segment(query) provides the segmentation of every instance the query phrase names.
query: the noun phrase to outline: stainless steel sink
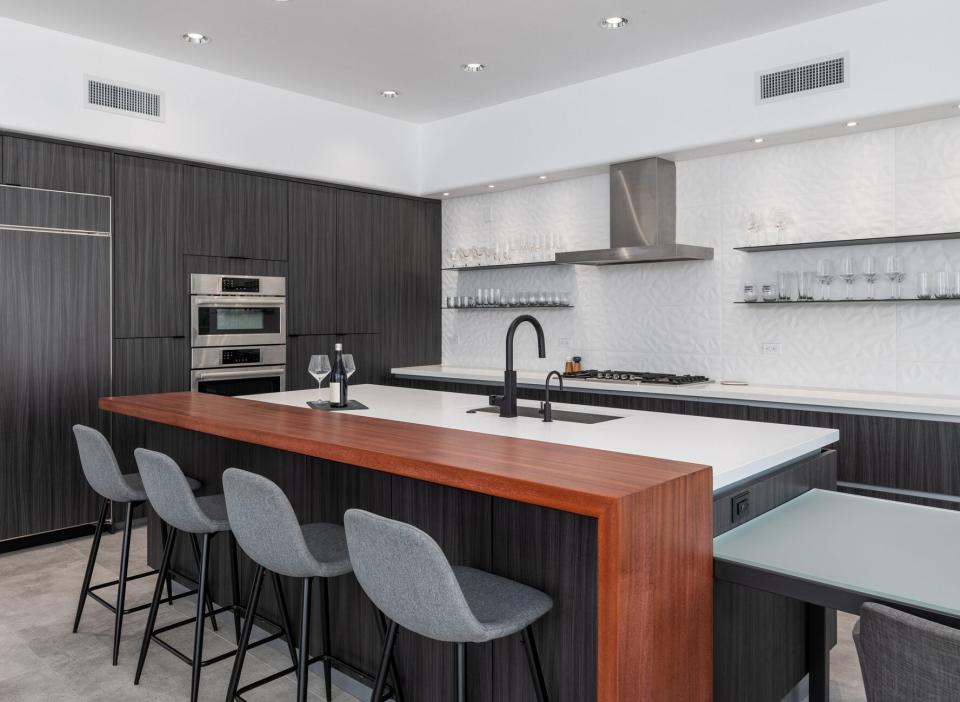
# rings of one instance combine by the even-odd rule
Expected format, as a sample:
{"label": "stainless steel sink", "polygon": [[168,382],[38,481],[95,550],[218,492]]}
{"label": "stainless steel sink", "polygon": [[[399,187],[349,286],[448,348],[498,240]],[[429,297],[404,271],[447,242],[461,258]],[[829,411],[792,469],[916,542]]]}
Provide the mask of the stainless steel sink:
{"label": "stainless steel sink", "polygon": [[[621,416],[572,411],[553,409],[552,416],[554,421],[570,422],[584,424],[595,424],[623,418]],[[517,411],[519,416],[542,419],[542,413],[538,407],[518,406]],[[467,413],[499,413],[500,409],[496,406],[487,406],[468,410]]]}

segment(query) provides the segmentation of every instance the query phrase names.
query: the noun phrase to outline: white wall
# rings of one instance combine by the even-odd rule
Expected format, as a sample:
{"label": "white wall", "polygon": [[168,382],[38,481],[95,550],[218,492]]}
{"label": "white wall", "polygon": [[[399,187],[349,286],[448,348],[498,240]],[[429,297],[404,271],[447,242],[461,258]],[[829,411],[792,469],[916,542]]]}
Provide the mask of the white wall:
{"label": "white wall", "polygon": [[[960,271],[960,240],[748,254],[732,248],[775,237],[776,211],[786,214],[785,242],[960,231],[960,118],[678,163],[678,242],[714,246],[715,261],[602,267],[574,266],[444,274],[444,294],[474,294],[478,287],[498,287],[504,290],[557,290],[570,292],[575,309],[536,311],[546,331],[549,359],[537,360],[534,336],[526,327],[517,335],[517,368],[559,368],[565,355],[582,354],[586,366],[705,374],[716,379],[743,379],[756,383],[960,395],[960,301],[818,305],[738,306],[742,283],[776,280],[776,270],[815,270],[817,258],[841,259],[851,255],[859,266],[864,255],[901,254],[908,274],[903,293],[913,297],[919,271]],[[443,205],[444,249],[553,235],[564,250],[605,247],[608,235],[607,176],[593,176],[501,192],[446,200]],[[443,311],[443,362],[448,365],[503,368],[503,337],[512,311]],[[764,224],[764,231],[754,236],[746,229],[751,212]],[[781,343],[781,356],[760,354],[763,342]],[[877,284],[878,296],[888,296],[891,286],[884,280]],[[843,295],[841,281],[832,284],[834,297]],[[857,295],[863,297],[865,282],[857,282]]]}
{"label": "white wall", "polygon": [[[756,135],[787,131],[960,100],[960,86],[949,78],[960,63],[960,45],[955,35],[960,19],[960,4],[954,0],[890,0],[882,3],[560,89],[427,124],[423,128],[422,191],[429,193],[508,179],[625,160],[701,146],[748,139]],[[761,106],[755,105],[754,72],[842,51],[850,51],[852,81],[849,88]]]}
{"label": "white wall", "polygon": [[[419,126],[410,123],[38,27],[0,18],[0,128],[271,172],[408,193],[419,193]],[[167,122],[157,123],[86,109],[83,105],[84,73],[166,92]]]}

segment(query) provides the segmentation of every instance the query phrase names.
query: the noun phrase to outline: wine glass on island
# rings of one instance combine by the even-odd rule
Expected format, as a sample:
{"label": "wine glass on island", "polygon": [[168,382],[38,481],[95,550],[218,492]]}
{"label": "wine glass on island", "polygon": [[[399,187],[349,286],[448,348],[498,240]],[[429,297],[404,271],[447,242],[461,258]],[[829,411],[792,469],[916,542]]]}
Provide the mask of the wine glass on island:
{"label": "wine glass on island", "polygon": [[342,358],[347,375],[348,381],[356,371],[356,366],[352,354],[343,354]]}
{"label": "wine glass on island", "polygon": [[322,385],[323,380],[328,376],[331,371],[331,367],[329,357],[325,355],[312,355],[308,367],[308,371],[318,383],[318,391]]}

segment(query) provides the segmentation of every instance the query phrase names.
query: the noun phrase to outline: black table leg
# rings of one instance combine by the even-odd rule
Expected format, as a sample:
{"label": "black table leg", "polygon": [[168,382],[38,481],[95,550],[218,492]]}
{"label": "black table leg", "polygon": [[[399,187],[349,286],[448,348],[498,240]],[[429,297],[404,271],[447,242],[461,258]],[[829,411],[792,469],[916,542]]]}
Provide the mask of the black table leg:
{"label": "black table leg", "polygon": [[824,607],[812,604],[806,602],[805,607],[806,629],[806,653],[809,678],[809,702],[829,702],[830,696],[830,628],[828,618],[828,610]]}

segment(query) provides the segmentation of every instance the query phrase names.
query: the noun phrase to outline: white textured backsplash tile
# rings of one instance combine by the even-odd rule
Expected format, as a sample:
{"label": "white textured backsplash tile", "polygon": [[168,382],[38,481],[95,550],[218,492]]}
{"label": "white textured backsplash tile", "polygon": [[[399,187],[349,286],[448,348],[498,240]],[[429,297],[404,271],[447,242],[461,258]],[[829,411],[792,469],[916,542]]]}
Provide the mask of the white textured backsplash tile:
{"label": "white textured backsplash tile", "polygon": [[[893,286],[882,274],[886,255],[900,254],[907,274],[903,296],[915,296],[919,272],[960,271],[960,240],[746,254],[732,248],[752,244],[877,237],[960,230],[960,118],[903,127],[677,163],[677,242],[715,247],[714,261],[598,267],[564,266],[443,274],[444,295],[476,295],[477,288],[567,292],[576,309],[532,311],[545,327],[548,359],[537,359],[533,330],[521,329],[516,340],[516,367],[545,370],[560,367],[565,356],[583,355],[585,367],[613,367],[702,374],[757,383],[960,395],[960,302],[760,306],[737,305],[744,283],[776,282],[778,270],[815,270],[819,259],[830,259],[837,271],[843,257],[852,257],[859,271],[864,255],[878,258],[877,298],[890,296]],[[566,251],[608,246],[609,194],[607,176],[601,175],[443,201],[444,250],[550,237]],[[509,311],[444,311],[443,316],[443,362],[450,365],[502,368],[506,327],[517,312]],[[844,282],[835,278],[829,290],[833,299],[845,296]],[[866,295],[866,281],[856,280],[855,297]],[[763,344],[779,344],[779,353],[763,353]]]}

